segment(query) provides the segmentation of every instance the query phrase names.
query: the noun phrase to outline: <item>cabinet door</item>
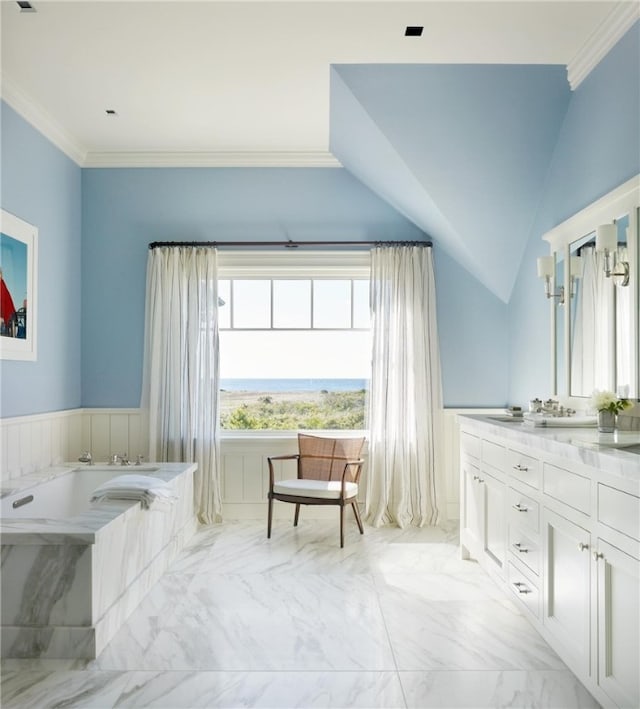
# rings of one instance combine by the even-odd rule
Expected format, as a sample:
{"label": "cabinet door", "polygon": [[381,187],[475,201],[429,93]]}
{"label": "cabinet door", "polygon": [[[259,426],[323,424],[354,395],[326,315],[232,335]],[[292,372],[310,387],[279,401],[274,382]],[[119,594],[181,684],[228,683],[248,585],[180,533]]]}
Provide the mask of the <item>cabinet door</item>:
{"label": "cabinet door", "polygon": [[598,607],[598,683],[616,704],[622,707],[640,707],[640,688],[639,684],[640,662],[640,561],[599,539],[594,555],[597,565]]}
{"label": "cabinet door", "polygon": [[590,534],[581,527],[546,509],[543,514],[544,534],[544,552],[545,578],[543,600],[543,623],[554,638],[553,645],[573,670],[588,676],[590,668]]}
{"label": "cabinet door", "polygon": [[480,479],[480,469],[464,454],[461,459],[463,488],[463,495],[461,535],[461,542],[467,550],[477,559],[481,549],[482,509],[482,503]]}
{"label": "cabinet door", "polygon": [[483,552],[486,560],[502,573],[504,568],[506,551],[505,496],[505,484],[483,471],[480,480],[480,484],[483,497]]}

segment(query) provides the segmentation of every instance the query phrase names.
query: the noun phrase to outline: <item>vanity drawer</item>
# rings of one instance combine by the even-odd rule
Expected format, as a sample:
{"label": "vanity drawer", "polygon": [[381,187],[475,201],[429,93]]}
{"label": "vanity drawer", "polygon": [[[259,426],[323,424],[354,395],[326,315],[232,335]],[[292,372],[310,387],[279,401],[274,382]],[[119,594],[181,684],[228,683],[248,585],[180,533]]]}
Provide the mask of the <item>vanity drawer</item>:
{"label": "vanity drawer", "polygon": [[508,472],[507,451],[505,447],[487,440],[481,440],[482,463],[485,463],[498,470],[504,472]]}
{"label": "vanity drawer", "polygon": [[539,506],[537,502],[527,496],[512,488],[508,489],[508,499],[510,522],[512,525],[538,533],[539,529]]}
{"label": "vanity drawer", "polygon": [[526,566],[537,576],[539,576],[541,559],[539,542],[535,540],[535,536],[524,530],[514,523],[509,526],[509,550],[512,556],[516,558]]}
{"label": "vanity drawer", "polygon": [[480,459],[480,439],[466,432],[462,431],[460,433],[460,447],[462,452],[477,459]]}
{"label": "vanity drawer", "polygon": [[543,469],[543,490],[545,494],[577,510],[587,514],[590,512],[590,500],[591,480],[572,472],[545,462]]}
{"label": "vanity drawer", "polygon": [[532,582],[529,578],[520,571],[512,564],[512,563],[508,563],[508,585],[511,591],[534,617],[540,618],[540,594],[537,584]]}
{"label": "vanity drawer", "polygon": [[630,494],[602,484],[598,484],[597,516],[599,522],[636,540],[640,540],[640,498]]}
{"label": "vanity drawer", "polygon": [[510,475],[522,482],[536,489],[540,488],[540,460],[514,450],[509,450],[507,455]]}

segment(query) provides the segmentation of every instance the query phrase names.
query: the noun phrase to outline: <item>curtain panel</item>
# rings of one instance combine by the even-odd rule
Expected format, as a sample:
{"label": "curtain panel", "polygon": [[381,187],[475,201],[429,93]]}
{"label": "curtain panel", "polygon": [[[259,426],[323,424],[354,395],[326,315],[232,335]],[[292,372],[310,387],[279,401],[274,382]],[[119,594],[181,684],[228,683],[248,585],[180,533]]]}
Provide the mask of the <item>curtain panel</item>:
{"label": "curtain panel", "polygon": [[414,246],[380,246],[372,251],[371,278],[371,300],[373,331],[372,375],[369,402],[369,423],[370,435],[365,514],[369,522],[375,526],[393,522],[402,528],[410,524],[418,526],[435,524],[444,517],[444,495],[440,453],[442,394],[432,249]]}
{"label": "curtain panel", "polygon": [[195,504],[199,521],[208,524],[221,520],[220,461],[218,426],[219,392],[219,359],[217,253],[215,249],[190,247],[162,247],[149,250],[147,270],[144,367],[142,407],[148,411],[151,460],[169,462],[198,462],[198,468],[194,481]]}

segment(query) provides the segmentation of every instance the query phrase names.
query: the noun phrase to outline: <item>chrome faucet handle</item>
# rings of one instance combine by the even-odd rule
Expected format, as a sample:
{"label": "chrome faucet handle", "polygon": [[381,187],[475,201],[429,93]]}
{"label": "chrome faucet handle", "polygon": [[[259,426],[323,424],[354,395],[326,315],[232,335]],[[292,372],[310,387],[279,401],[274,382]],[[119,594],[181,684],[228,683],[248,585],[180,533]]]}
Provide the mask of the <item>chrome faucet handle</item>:
{"label": "chrome faucet handle", "polygon": [[86,464],[91,465],[93,464],[92,457],[91,453],[88,451],[84,451],[78,459],[79,462],[88,463]]}
{"label": "chrome faucet handle", "polygon": [[144,459],[144,456],[141,454],[140,453],[137,457],[135,465],[139,467],[142,463]]}
{"label": "chrome faucet handle", "polygon": [[109,465],[117,465],[119,460],[119,454],[115,453],[117,454],[112,454],[109,459]]}
{"label": "chrome faucet handle", "polygon": [[122,466],[126,466],[130,465],[130,462],[128,458],[128,454],[126,452],[119,455],[121,463]]}

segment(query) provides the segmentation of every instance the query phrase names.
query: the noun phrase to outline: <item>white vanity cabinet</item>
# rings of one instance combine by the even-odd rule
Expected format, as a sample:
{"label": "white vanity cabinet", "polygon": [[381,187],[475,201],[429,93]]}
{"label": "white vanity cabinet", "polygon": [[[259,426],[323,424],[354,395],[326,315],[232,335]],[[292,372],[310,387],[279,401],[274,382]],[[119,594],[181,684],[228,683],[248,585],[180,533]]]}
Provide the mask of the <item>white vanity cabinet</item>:
{"label": "white vanity cabinet", "polygon": [[460,418],[461,462],[461,551],[463,558],[474,557],[519,605],[523,613],[603,706],[640,708],[640,454],[573,446],[570,435],[493,422],[487,417],[464,416]]}
{"label": "white vanity cabinet", "polygon": [[482,559],[485,569],[490,573],[503,577],[505,558],[505,518],[504,509],[505,501],[504,464],[506,449],[489,441],[462,433],[461,438],[461,469],[464,505],[461,524],[461,535],[466,556]]}

